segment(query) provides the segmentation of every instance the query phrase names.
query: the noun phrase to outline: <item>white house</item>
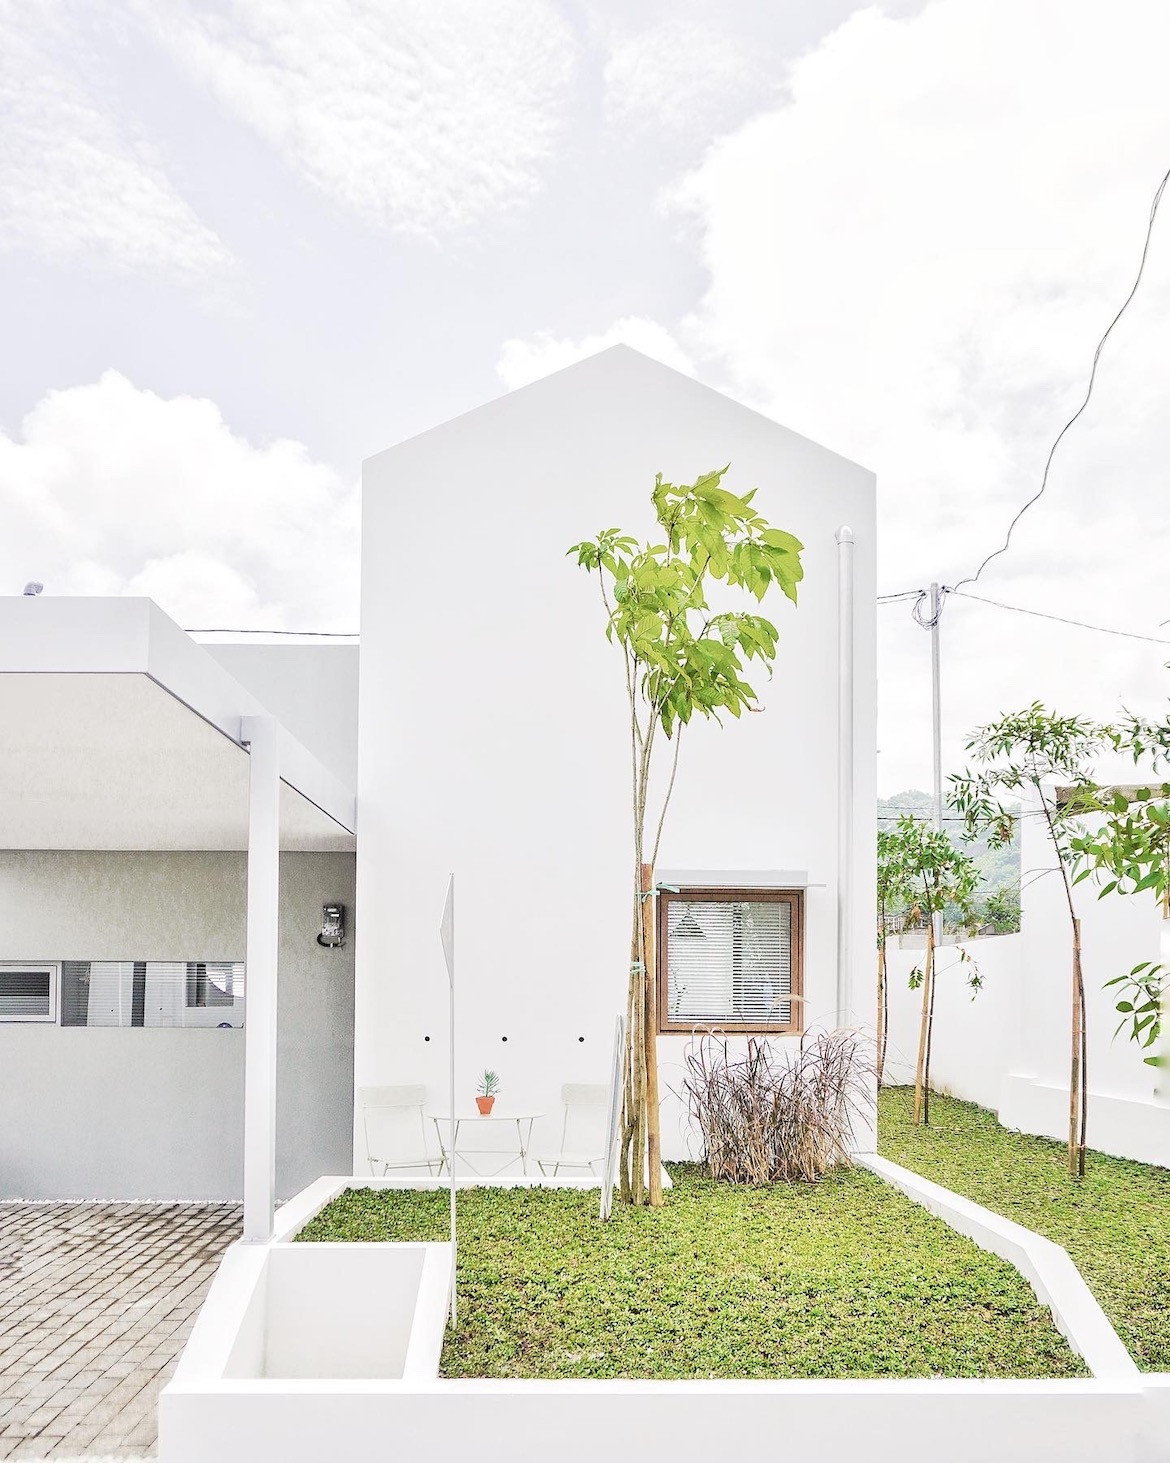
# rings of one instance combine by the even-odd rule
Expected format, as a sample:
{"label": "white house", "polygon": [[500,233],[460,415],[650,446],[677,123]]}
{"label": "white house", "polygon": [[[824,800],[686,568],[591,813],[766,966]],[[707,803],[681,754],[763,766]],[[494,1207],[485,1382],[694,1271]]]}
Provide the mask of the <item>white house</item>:
{"label": "white house", "polygon": [[[501,1108],[544,1115],[537,1143],[554,1138],[561,1083],[606,1081],[615,1015],[623,1008],[629,958],[632,863],[628,735],[620,655],[606,642],[599,590],[565,550],[613,524],[645,540],[655,529],[649,496],[657,473],[678,484],[730,463],[727,487],[759,490],[752,506],[803,541],[805,574],[796,608],[776,592],[760,607],[781,629],[774,679],[760,686],[763,714],[687,727],[657,873],[672,886],[672,930],[688,912],[700,939],[677,939],[673,974],[663,966],[662,1068],[664,1155],[683,1156],[690,1142],[679,1090],[689,1007],[675,983],[702,943],[708,975],[723,943],[728,982],[707,1018],[776,1033],[830,1022],[871,1023],[872,982],[853,983],[850,964],[872,948],[875,798],[875,487],[871,473],[690,378],[619,345],[369,459],[363,477],[358,903],[363,915],[356,970],[355,1083],[424,1082],[438,1111],[447,1087],[447,983],[436,933],[448,872],[457,875],[459,1000],[456,1105],[471,1107],[477,1073],[489,1067],[501,1077]],[[757,965],[723,939],[729,898],[756,929]],[[852,712],[841,736],[840,648],[843,628],[852,643]],[[756,1011],[733,1005],[733,980],[757,981]],[[852,557],[852,609],[841,622],[841,559]],[[837,541],[851,527],[854,548]]]}
{"label": "white house", "polygon": [[[569,368],[371,459],[364,478],[362,646],[359,722],[355,1089],[421,1086],[433,1114],[446,1106],[448,983],[438,932],[448,877],[456,875],[456,1109],[468,1110],[479,1070],[499,1072],[502,1107],[537,1126],[536,1145],[553,1147],[561,1083],[603,1082],[628,971],[631,868],[625,711],[620,660],[605,639],[599,594],[565,549],[613,524],[647,536],[654,474],[682,483],[730,462],[729,487],[758,489],[755,507],[806,545],[799,607],[767,603],[781,630],[781,651],[759,715],[684,731],[679,780],[660,855],[663,1000],[659,1018],[666,1156],[687,1153],[690,1136],[678,1090],[690,1016],[756,1029],[790,1044],[804,1027],[872,1020],[875,821],[874,486],[870,474],[699,384],[621,348]],[[237,1245],[225,1256],[178,1368],[160,1399],[160,1456],[167,1462],[309,1463],[339,1451],[429,1459],[591,1458],[614,1437],[637,1437],[646,1456],[699,1461],[726,1449],[729,1421],[798,1455],[909,1460],[1164,1458],[1167,1379],[1142,1376],[1066,1254],[1049,1241],[864,1151],[858,1161],[983,1247],[1018,1265],[1091,1374],[1068,1381],[938,1377],[837,1380],[441,1378],[439,1364],[455,1279],[455,1219],[449,1244],[293,1243],[304,1223],[355,1179],[326,1175],[282,1208],[267,1244]],[[498,1130],[471,1117],[458,1148],[470,1167]],[[437,1186],[445,1180],[417,1175],[361,1178],[371,1188]],[[361,1123],[355,1120],[355,1168],[364,1158]]]}
{"label": "white house", "polygon": [[[433,1112],[445,1107],[447,986],[436,932],[448,873],[458,877],[459,1001],[456,1105],[469,1106],[479,1070],[499,1072],[502,1108],[536,1117],[533,1146],[555,1143],[562,1082],[605,1082],[628,961],[631,850],[621,667],[605,640],[597,588],[564,551],[610,523],[649,535],[654,474],[682,483],[730,462],[729,487],[758,489],[757,509],[805,543],[799,606],[775,594],[763,606],[782,632],[774,679],[762,686],[763,714],[687,728],[658,874],[672,889],[668,929],[698,927],[713,953],[706,961],[679,943],[663,981],[664,1153],[685,1154],[690,1138],[678,1092],[688,1013],[687,970],[710,980],[705,1010],[778,1035],[828,1022],[870,1022],[871,982],[853,979],[871,944],[874,802],[874,482],[870,473],[679,373],[618,346],[373,458],[365,467],[360,697],[355,646],[197,645],[146,601],[23,598],[0,603],[0,686],[6,727],[0,841],[0,1193],[10,1197],[231,1198],[243,1193],[245,1046],[255,1221],[318,1173],[367,1168],[354,1092],[368,1086],[424,1084]],[[323,949],[316,940],[325,904],[346,906],[346,945]],[[279,922],[273,868],[280,839]]]}
{"label": "white house", "polygon": [[324,1170],[349,1165],[352,1056],[353,944],[327,949],[316,943],[326,902],[353,908],[356,647],[200,646],[144,599],[0,599],[0,717],[5,727],[0,782],[0,1198],[239,1199],[243,1179],[245,1043],[253,1009],[245,975],[250,763],[244,720],[276,714],[281,765],[279,946],[280,1002],[277,1061],[277,1189],[288,1196]]}

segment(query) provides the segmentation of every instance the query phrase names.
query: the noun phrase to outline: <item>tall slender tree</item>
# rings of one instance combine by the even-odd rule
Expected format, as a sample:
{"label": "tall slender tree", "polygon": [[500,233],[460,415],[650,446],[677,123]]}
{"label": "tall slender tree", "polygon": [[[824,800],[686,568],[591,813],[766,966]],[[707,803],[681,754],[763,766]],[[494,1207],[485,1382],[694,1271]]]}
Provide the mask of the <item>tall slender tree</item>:
{"label": "tall slender tree", "polygon": [[[1106,729],[1082,717],[1062,717],[1036,703],[1019,712],[1009,713],[977,730],[966,746],[979,770],[951,777],[951,804],[964,816],[968,836],[986,832],[990,847],[1003,847],[1010,839],[1020,810],[1004,801],[1027,795],[1055,854],[1070,926],[1071,944],[1071,997],[1068,1162],[1070,1175],[1084,1176],[1087,1126],[1087,1021],[1080,921],[1073,893],[1076,836],[1081,832],[1083,815],[1099,805],[1099,790],[1092,774],[1092,761],[1107,743]],[[1063,796],[1057,797],[1057,785],[1063,786]]]}
{"label": "tall slender tree", "polygon": [[[926,919],[926,949],[923,965],[915,971],[914,983],[921,991],[921,1006],[915,1075],[914,1124],[929,1124],[930,1076],[937,982],[937,956],[934,917],[949,909],[956,913],[961,923],[970,927],[975,919],[973,901],[979,874],[972,858],[954,845],[949,835],[912,816],[904,815],[890,832],[900,879],[913,908]],[[967,980],[977,990],[979,981],[977,968],[961,950],[959,959],[971,967]]]}
{"label": "tall slender tree", "polygon": [[1103,730],[1113,750],[1132,756],[1135,765],[1148,764],[1155,775],[1134,786],[1101,788],[1091,826],[1069,842],[1081,865],[1074,884],[1093,876],[1100,883],[1099,898],[1113,893],[1149,895],[1155,899],[1163,916],[1162,960],[1146,960],[1105,982],[1107,988],[1116,987],[1116,1009],[1121,1017],[1115,1035],[1128,1026],[1130,1037],[1146,1054],[1143,1060],[1154,1067],[1166,1066],[1165,1054],[1159,1050],[1170,989],[1170,966],[1164,956],[1170,944],[1170,779],[1170,717],[1158,723],[1133,714]]}
{"label": "tall slender tree", "polygon": [[[756,692],[743,677],[746,662],[757,659],[769,672],[776,656],[778,630],[769,620],[744,610],[713,610],[707,590],[713,581],[762,599],[775,586],[794,604],[803,572],[800,541],[770,524],[750,506],[756,490],[738,496],[721,485],[728,467],[701,475],[692,485],[673,485],[657,475],[651,497],[657,528],[655,539],[641,542],[613,527],[568,549],[580,566],[598,577],[605,614],[605,635],[620,650],[624,664],[631,760],[633,918],[628,993],[620,1179],[621,1199],[637,1204],[662,1202],[656,1049],[657,1001],[651,906],[658,849],[677,771],[681,729],[697,714],[714,719],[760,709]],[[668,781],[655,818],[651,810],[651,779],[659,733],[674,744]]]}

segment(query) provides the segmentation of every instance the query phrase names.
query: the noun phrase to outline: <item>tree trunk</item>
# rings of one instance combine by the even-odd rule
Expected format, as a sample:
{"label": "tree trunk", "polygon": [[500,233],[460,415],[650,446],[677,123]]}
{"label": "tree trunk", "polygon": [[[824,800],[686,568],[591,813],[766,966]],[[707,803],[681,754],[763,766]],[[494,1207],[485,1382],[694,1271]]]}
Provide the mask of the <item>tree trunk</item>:
{"label": "tree trunk", "polygon": [[654,874],[653,864],[643,863],[641,867],[642,908],[642,953],[644,984],[644,1024],[645,1046],[648,1193],[649,1204],[655,1208],[663,1204],[661,1176],[661,1140],[657,1048],[657,973],[655,957],[654,901],[652,897]]}
{"label": "tree trunk", "polygon": [[931,959],[931,974],[926,1046],[923,1079],[923,1123],[928,1126],[931,1094],[930,1075],[933,1035],[933,1025],[937,986],[935,970],[935,953],[932,946]]}
{"label": "tree trunk", "polygon": [[925,1090],[931,996],[934,971],[934,938],[933,918],[927,930],[926,957],[924,963],[922,990],[922,1002],[919,1039],[916,1065],[913,1121],[916,1126],[928,1121],[928,1111]]}
{"label": "tree trunk", "polygon": [[878,1089],[882,1086],[888,1017],[887,1008],[887,975],[886,938],[884,932],[879,931],[877,995],[876,1054],[876,1078]]}

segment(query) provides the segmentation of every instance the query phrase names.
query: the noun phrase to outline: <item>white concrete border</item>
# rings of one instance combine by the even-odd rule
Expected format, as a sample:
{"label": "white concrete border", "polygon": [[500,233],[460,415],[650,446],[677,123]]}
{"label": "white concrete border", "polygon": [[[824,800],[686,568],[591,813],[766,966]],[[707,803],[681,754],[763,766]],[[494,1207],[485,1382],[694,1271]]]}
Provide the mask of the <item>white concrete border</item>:
{"label": "white concrete border", "polygon": [[[1087,1380],[882,1379],[847,1381],[584,1381],[448,1380],[437,1377],[448,1279],[437,1261],[420,1285],[410,1350],[400,1378],[247,1378],[225,1375],[225,1359],[245,1323],[268,1253],[321,1247],[288,1243],[334,1196],[348,1188],[446,1188],[446,1180],[330,1176],[310,1186],[279,1210],[271,1246],[235,1246],[225,1257],[175,1376],[160,1398],[160,1463],[315,1463],[384,1456],[435,1463],[523,1463],[555,1454],[560,1463],[595,1463],[599,1439],[622,1439],[653,1463],[709,1463],[737,1435],[783,1440],[785,1456],[813,1456],[837,1463],[863,1456],[871,1463],[978,1463],[1074,1463],[1169,1463],[1170,1375],[1140,1375],[1064,1252],[1047,1240],[874,1155],[864,1156],[864,1166],[988,1250],[1018,1266],[1095,1375]],[[478,1186],[591,1188],[598,1180],[532,1178],[483,1180]]]}
{"label": "white concrete border", "polygon": [[1066,1251],[1054,1242],[876,1154],[856,1155],[856,1161],[980,1246],[1011,1263],[1028,1281],[1040,1301],[1049,1307],[1057,1327],[1097,1379],[1134,1379],[1141,1373]]}
{"label": "white concrete border", "polygon": [[[397,1176],[335,1176],[323,1176],[281,1206],[275,1216],[273,1242],[288,1242],[330,1202],[348,1189],[447,1191],[450,1183],[449,1178]],[[519,1176],[468,1176],[455,1176],[456,1190],[475,1188],[545,1188],[595,1190],[601,1188],[599,1176],[553,1177],[537,1175]],[[663,1167],[662,1178],[664,1190],[673,1187],[668,1170]]]}

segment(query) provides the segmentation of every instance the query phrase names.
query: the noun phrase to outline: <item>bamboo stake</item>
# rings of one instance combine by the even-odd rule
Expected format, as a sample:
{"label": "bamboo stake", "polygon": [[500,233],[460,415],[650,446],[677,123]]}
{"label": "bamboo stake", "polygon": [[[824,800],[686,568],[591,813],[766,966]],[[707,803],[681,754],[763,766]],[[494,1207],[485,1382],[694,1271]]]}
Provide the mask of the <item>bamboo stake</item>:
{"label": "bamboo stake", "polygon": [[658,1087],[656,974],[653,909],[654,865],[644,862],[641,866],[642,912],[642,959],[644,967],[644,1028],[647,1102],[646,1107],[647,1137],[648,1197],[651,1207],[662,1206],[660,1112],[657,1098]]}
{"label": "bamboo stake", "polygon": [[930,1074],[933,1034],[933,1025],[937,987],[935,964],[935,951],[932,944],[931,954],[930,987],[926,1048],[923,1078],[923,1123],[929,1126],[930,1096]]}
{"label": "bamboo stake", "polygon": [[1073,917],[1072,1004],[1072,1029],[1069,1108],[1068,1165],[1070,1175],[1080,1178],[1084,1173],[1085,1098],[1084,1075],[1085,1031],[1081,958],[1081,932],[1080,919]]}
{"label": "bamboo stake", "polygon": [[882,1086],[885,1052],[887,1014],[886,1009],[886,983],[887,979],[886,938],[884,930],[879,930],[877,994],[876,1058],[876,1079],[878,1088]]}
{"label": "bamboo stake", "polygon": [[925,1086],[930,994],[933,977],[934,952],[933,920],[927,930],[922,992],[922,1003],[919,1039],[915,1077],[915,1093],[913,1119],[914,1125],[920,1125],[925,1119]]}

